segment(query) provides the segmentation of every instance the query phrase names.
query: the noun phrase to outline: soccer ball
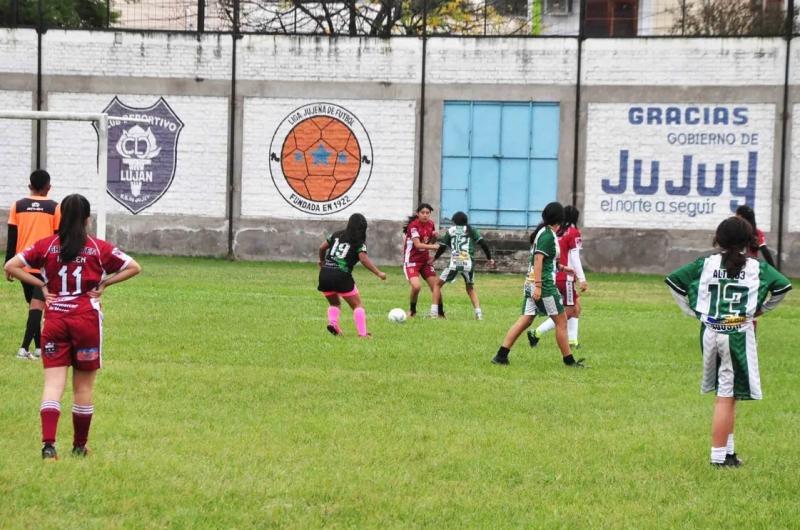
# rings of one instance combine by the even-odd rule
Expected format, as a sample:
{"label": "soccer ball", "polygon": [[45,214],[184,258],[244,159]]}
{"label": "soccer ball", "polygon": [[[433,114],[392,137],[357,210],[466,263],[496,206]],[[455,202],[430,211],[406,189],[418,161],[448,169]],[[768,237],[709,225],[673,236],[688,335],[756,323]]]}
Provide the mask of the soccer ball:
{"label": "soccer ball", "polygon": [[400,308],[395,308],[389,311],[388,317],[389,321],[397,323],[401,323],[406,322],[407,316],[404,310]]}
{"label": "soccer ball", "polygon": [[361,167],[361,150],[355,135],[345,123],[337,119],[328,117],[313,117],[299,122],[288,134],[282,148],[281,166],[288,183],[297,194],[311,201],[327,201],[336,199],[349,190],[353,185]]}

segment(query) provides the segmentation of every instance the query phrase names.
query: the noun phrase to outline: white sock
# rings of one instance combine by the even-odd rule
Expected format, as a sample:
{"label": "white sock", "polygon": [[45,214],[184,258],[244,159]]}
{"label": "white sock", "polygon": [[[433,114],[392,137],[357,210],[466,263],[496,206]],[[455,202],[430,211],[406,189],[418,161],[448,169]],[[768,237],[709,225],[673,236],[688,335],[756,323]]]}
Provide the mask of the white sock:
{"label": "white sock", "polygon": [[475,315],[480,316],[482,315],[482,311],[480,307],[474,309]]}
{"label": "white sock", "polygon": [[724,463],[726,455],[726,447],[725,446],[721,447],[711,447],[711,463]]}
{"label": "white sock", "polygon": [[735,453],[734,444],[734,434],[730,433],[728,436],[726,450],[728,455],[729,454],[733,454]]}
{"label": "white sock", "polygon": [[438,304],[432,304],[431,307],[431,315],[434,316],[438,316]]}
{"label": "white sock", "polygon": [[546,320],[536,328],[535,333],[537,337],[541,337],[545,333],[554,329],[555,329],[555,322],[549,318]]}
{"label": "white sock", "polygon": [[578,318],[569,318],[567,322],[568,338],[570,343],[578,343]]}

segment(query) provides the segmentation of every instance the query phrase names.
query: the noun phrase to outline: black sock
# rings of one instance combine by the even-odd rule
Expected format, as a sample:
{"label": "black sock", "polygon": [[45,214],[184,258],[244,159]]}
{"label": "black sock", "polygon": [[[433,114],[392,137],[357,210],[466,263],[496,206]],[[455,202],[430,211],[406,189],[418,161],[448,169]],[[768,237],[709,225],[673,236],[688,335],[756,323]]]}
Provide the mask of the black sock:
{"label": "black sock", "polygon": [[565,356],[562,358],[565,365],[572,365],[576,362],[572,354]]}
{"label": "black sock", "polygon": [[42,310],[33,310],[29,312],[29,318],[31,313],[35,313],[34,317],[35,321],[33,339],[34,344],[36,348],[40,348],[41,336],[41,330]]}
{"label": "black sock", "polygon": [[438,314],[439,316],[443,316],[445,315],[444,310],[443,299],[441,299],[439,304],[438,307]]}
{"label": "black sock", "polygon": [[410,305],[410,310],[412,313],[416,313],[416,309],[417,303],[415,302],[411,302]]}
{"label": "black sock", "polygon": [[507,357],[510,351],[510,349],[502,346],[498,349],[497,354],[497,356],[502,357]]}
{"label": "black sock", "polygon": [[28,351],[30,343],[40,332],[42,312],[41,310],[29,310],[25,334],[22,342],[21,347],[27,349]]}

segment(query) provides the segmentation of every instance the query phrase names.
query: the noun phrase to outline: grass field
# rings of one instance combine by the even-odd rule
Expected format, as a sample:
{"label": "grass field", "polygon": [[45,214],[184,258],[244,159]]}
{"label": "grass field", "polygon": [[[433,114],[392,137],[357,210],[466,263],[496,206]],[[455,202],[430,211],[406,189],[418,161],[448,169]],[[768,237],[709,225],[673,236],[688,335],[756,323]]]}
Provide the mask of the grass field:
{"label": "grass field", "polygon": [[[794,294],[758,324],[764,401],[739,406],[736,449],[747,464],[738,470],[714,470],[707,464],[712,397],[699,395],[700,366],[697,323],[681,315],[658,276],[589,275],[591,291],[584,297],[580,352],[592,367],[584,371],[564,368],[551,334],[534,351],[521,342],[512,350],[510,367],[497,367],[489,362],[519,309],[522,275],[477,275],[486,321],[475,322],[461,283],[444,288],[448,321],[416,320],[400,325],[387,322],[389,308],[406,305],[407,286],[399,269],[390,267],[384,284],[363,269],[356,271],[374,340],[357,340],[348,309],[343,310],[344,337],[331,337],[325,330],[325,302],[316,291],[316,266],[143,257],[144,274],[105,294],[105,367],[98,379],[90,445],[94,452],[87,460],[71,459],[71,393],[65,395],[59,433],[60,461],[43,465],[39,455],[40,364],[14,359],[26,315],[18,283],[0,288],[0,432],[0,528],[36,528],[466,527],[653,528],[678,527],[787,528],[800,526],[800,391],[799,329],[800,297]],[[429,294],[422,294],[420,308],[429,304]]]}

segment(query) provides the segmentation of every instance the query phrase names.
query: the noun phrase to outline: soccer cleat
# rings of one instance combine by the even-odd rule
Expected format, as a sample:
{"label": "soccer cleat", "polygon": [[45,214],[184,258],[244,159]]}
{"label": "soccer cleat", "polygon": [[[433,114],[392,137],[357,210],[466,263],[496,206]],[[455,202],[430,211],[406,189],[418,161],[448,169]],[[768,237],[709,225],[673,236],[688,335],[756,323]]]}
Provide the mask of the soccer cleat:
{"label": "soccer cleat", "polygon": [[529,342],[530,347],[533,348],[537,346],[539,342],[540,338],[536,336],[535,332],[533,332],[529,330],[527,333],[527,337]]}
{"label": "soccer cleat", "polygon": [[481,314],[475,314],[475,320],[480,321],[484,320],[483,319],[483,315]]}
{"label": "soccer cleat", "polygon": [[509,360],[507,355],[502,355],[498,353],[498,354],[495,355],[491,361],[493,364],[502,365],[506,365],[510,364]]}
{"label": "soccer cleat", "polygon": [[329,331],[329,332],[335,336],[343,335],[341,329],[337,327],[330,324],[325,328]]}
{"label": "soccer cleat", "polygon": [[28,351],[24,348],[20,347],[16,355],[17,358],[20,359],[28,360],[32,358]]}
{"label": "soccer cleat", "polygon": [[366,335],[359,335],[359,338],[362,339],[371,339],[373,338],[371,333],[367,333]]}
{"label": "soccer cleat", "polygon": [[43,447],[41,451],[42,458],[45,460],[58,460],[56,448],[52,444],[46,443]]}
{"label": "soccer cleat", "polygon": [[410,317],[408,318],[415,317],[416,315],[416,311],[414,310],[409,310],[408,316]]}
{"label": "soccer cleat", "polygon": [[86,457],[89,455],[90,451],[85,445],[83,446],[73,446],[72,452],[72,456],[77,457]]}
{"label": "soccer cleat", "polygon": [[41,358],[41,349],[39,348],[35,348],[30,354],[31,358],[35,360]]}
{"label": "soccer cleat", "polygon": [[589,366],[585,365],[585,360],[586,359],[582,358],[581,359],[577,359],[574,363],[569,365],[565,365],[565,366],[575,368],[589,368],[587,367]]}
{"label": "soccer cleat", "polygon": [[716,464],[718,465],[728,467],[739,467],[743,464],[743,460],[739,459],[736,453],[731,454],[726,454],[725,461],[723,464]]}

